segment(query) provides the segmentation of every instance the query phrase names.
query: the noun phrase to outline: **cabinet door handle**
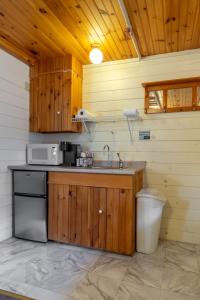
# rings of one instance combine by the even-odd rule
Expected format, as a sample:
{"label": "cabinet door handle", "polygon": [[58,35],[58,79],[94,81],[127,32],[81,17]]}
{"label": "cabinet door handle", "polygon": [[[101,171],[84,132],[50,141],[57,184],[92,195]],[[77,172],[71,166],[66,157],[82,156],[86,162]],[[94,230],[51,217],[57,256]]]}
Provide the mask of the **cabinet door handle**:
{"label": "cabinet door handle", "polygon": [[103,214],[103,210],[100,209],[99,212],[99,214]]}
{"label": "cabinet door handle", "polygon": [[57,111],[57,115],[60,115],[61,112],[59,111]]}

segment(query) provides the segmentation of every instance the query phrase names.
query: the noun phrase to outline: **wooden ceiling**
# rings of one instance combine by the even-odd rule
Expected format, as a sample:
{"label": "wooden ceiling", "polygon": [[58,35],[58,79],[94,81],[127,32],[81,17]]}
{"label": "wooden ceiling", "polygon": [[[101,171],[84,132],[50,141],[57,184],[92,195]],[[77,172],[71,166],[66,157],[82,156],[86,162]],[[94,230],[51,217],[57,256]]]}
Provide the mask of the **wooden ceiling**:
{"label": "wooden ceiling", "polygon": [[[101,48],[104,54],[104,61],[107,61],[137,57],[134,45],[128,32],[126,22],[120,7],[118,0],[0,0],[0,47],[27,63],[32,64],[37,60],[43,58],[56,56],[70,53],[74,55],[84,64],[89,63],[88,55],[93,45]],[[200,0],[124,0],[127,11],[138,46],[142,56],[150,55],[196,48],[200,48]]]}
{"label": "wooden ceiling", "polygon": [[139,48],[142,56],[152,55],[170,52],[186,50],[191,49],[200,48],[200,0],[124,0],[134,33],[135,33]]}
{"label": "wooden ceiling", "polygon": [[100,47],[104,54],[105,61],[129,58],[137,56],[129,35],[126,31],[126,25],[117,0],[22,0],[0,0],[0,42],[3,47],[9,51],[15,53],[15,48],[17,51],[16,55],[19,56],[19,52],[22,53],[22,59],[32,61],[39,58],[48,57],[70,53],[74,54],[78,59],[84,63],[89,63],[88,56],[92,46],[96,45]]}

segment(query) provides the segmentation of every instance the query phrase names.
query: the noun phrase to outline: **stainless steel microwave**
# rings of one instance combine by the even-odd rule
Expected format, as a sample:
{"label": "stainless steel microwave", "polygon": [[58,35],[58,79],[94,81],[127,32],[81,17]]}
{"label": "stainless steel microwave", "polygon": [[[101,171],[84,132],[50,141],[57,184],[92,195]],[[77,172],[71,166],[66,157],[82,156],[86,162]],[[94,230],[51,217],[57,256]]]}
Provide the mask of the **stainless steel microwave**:
{"label": "stainless steel microwave", "polygon": [[59,144],[28,144],[27,147],[27,160],[28,164],[35,165],[59,165],[63,163],[63,153],[60,149],[60,148]]}

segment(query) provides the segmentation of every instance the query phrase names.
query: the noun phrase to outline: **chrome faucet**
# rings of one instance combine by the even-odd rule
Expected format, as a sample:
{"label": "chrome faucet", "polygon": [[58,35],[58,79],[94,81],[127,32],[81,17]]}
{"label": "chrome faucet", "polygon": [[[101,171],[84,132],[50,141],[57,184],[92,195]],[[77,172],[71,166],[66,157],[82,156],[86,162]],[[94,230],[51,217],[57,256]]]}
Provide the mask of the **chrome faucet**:
{"label": "chrome faucet", "polygon": [[120,154],[121,153],[117,152],[117,155],[119,159],[119,169],[123,169],[124,165],[124,164],[120,156]]}
{"label": "chrome faucet", "polygon": [[108,144],[107,144],[103,147],[103,151],[105,154],[107,150],[107,160],[110,165],[112,164],[111,160],[110,159],[110,148]]}

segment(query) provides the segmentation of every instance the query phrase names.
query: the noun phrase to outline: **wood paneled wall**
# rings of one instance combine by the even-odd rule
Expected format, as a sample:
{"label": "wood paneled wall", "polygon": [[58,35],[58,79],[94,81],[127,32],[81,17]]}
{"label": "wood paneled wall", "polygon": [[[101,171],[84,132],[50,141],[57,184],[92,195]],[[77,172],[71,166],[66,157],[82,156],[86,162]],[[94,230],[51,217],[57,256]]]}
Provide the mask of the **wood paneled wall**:
{"label": "wood paneled wall", "polygon": [[[103,146],[107,143],[114,152],[113,156],[116,160],[116,151],[121,152],[124,160],[147,160],[146,177],[146,184],[161,190],[167,196],[168,202],[163,215],[161,235],[163,238],[189,242],[200,243],[200,130],[200,112],[188,112],[168,114],[144,115],[144,91],[140,83],[147,81],[167,80],[175,78],[183,78],[199,76],[200,60],[200,50],[157,56],[144,59],[140,62],[129,60],[103,64],[98,66],[84,66],[84,106],[94,113],[116,115],[121,113],[122,109],[133,107],[138,108],[144,121],[135,123],[135,128],[133,132],[134,140],[133,144],[130,143],[126,122],[110,123],[97,123],[95,132],[92,126],[92,142],[86,133],[78,137],[74,135],[46,136],[46,140],[60,139],[64,138],[76,142],[80,142],[95,152],[95,157],[99,159],[107,159],[107,155],[103,155]],[[140,129],[151,131],[151,141],[138,141],[138,134]]]}
{"label": "wood paneled wall", "polygon": [[[156,116],[143,115],[144,101],[144,91],[140,84],[145,81],[153,81],[198,76],[200,64],[200,51],[196,51],[176,55],[165,55],[147,59],[140,62],[134,62],[134,60],[104,64],[98,67],[90,66],[85,66],[84,79],[84,95],[85,107],[94,113],[110,114],[117,115],[124,108],[134,107],[139,109],[143,121],[135,123],[134,138],[133,144],[130,143],[126,122],[116,123],[103,123],[97,124],[93,140],[89,145],[90,149],[94,151],[97,158],[105,158],[102,152],[103,145],[108,143],[113,151],[118,151],[122,153],[123,159],[128,160],[147,160],[146,179],[146,184],[151,187],[158,188],[167,196],[168,202],[163,215],[161,235],[163,238],[189,242],[200,243],[200,203],[199,199],[200,191],[200,112],[176,113],[168,115],[159,114]],[[138,141],[138,131],[141,129],[151,131],[151,141]],[[114,136],[110,131],[114,131]]]}

